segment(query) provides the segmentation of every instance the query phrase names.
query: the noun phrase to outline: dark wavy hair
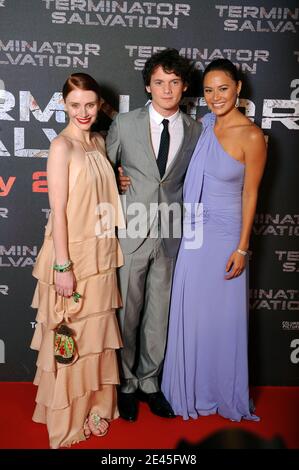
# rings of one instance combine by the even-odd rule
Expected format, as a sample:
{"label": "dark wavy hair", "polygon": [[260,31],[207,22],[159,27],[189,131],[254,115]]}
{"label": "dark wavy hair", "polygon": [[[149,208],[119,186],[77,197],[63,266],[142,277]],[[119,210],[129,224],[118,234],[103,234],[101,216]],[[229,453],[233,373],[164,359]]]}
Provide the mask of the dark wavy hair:
{"label": "dark wavy hair", "polygon": [[62,91],[64,101],[68,95],[72,90],[77,89],[89,91],[94,91],[100,101],[101,97],[101,91],[99,85],[95,79],[89,75],[84,73],[72,73],[67,79],[63,86]]}
{"label": "dark wavy hair", "polygon": [[149,86],[152,74],[153,74],[157,67],[161,66],[166,73],[174,73],[182,79],[183,83],[187,84],[190,82],[190,78],[193,71],[193,64],[190,60],[185,58],[181,56],[177,50],[173,48],[168,48],[152,55],[146,62],[142,73],[145,86]]}
{"label": "dark wavy hair", "polygon": [[231,79],[237,83],[238,83],[240,79],[239,75],[238,70],[236,67],[230,60],[226,59],[219,58],[212,61],[204,70],[202,80],[204,81],[205,77],[209,72],[216,71],[222,71],[228,75]]}

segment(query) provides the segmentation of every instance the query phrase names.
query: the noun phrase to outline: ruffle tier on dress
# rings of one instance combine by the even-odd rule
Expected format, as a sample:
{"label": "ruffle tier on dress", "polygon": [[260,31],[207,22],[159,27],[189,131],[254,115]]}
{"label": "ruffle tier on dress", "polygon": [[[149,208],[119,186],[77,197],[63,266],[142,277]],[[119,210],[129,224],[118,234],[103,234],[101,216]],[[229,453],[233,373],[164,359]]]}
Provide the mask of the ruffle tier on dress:
{"label": "ruffle tier on dress", "polygon": [[[122,256],[116,239],[99,239],[90,241],[92,252],[96,248],[102,255],[106,250],[109,256],[93,258],[94,262],[80,267],[80,263],[74,262],[74,271],[77,282],[77,291],[83,296],[76,304],[72,298],[66,299],[56,294],[54,283],[53,270],[45,269],[53,255],[53,241],[49,238],[45,242],[38,258],[33,274],[38,280],[32,304],[38,311],[36,319],[37,323],[31,345],[32,349],[38,350],[37,367],[34,383],[38,388],[36,399],[36,406],[33,417],[34,421],[47,424],[51,448],[66,446],[85,439],[82,426],[90,410],[96,410],[100,416],[109,420],[118,417],[115,387],[119,382],[116,354],[116,350],[122,346],[115,311],[121,304],[117,286],[116,267],[122,263]],[[64,320],[73,331],[76,348],[75,360],[70,364],[58,364],[54,357],[54,330]],[[84,244],[83,250],[89,251],[88,245]],[[77,260],[73,253],[72,259]]]}

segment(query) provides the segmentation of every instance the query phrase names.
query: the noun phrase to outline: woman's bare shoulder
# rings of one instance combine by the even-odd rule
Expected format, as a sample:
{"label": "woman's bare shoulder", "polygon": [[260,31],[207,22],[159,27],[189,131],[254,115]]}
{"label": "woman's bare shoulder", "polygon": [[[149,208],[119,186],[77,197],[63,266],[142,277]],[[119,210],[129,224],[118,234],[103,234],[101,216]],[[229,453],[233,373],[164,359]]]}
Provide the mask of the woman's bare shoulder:
{"label": "woman's bare shoulder", "polygon": [[242,135],[242,137],[246,137],[246,140],[250,142],[255,142],[265,138],[262,129],[259,127],[254,123],[248,119],[247,118],[247,123],[240,127],[240,131]]}
{"label": "woman's bare shoulder", "polygon": [[67,163],[70,161],[71,155],[74,149],[74,145],[71,139],[69,138],[65,135],[61,133],[53,139],[50,146],[49,157],[50,160],[55,160],[56,162]]}
{"label": "woman's bare shoulder", "polygon": [[50,148],[53,148],[57,150],[62,150],[66,149],[69,150],[73,149],[74,145],[72,141],[69,137],[62,133],[61,133],[58,135],[52,140]]}
{"label": "woman's bare shoulder", "polygon": [[247,120],[249,121],[248,125],[243,126],[240,135],[240,141],[244,152],[246,163],[249,163],[250,161],[255,164],[265,161],[266,153],[267,153],[265,136],[261,128],[251,121]]}

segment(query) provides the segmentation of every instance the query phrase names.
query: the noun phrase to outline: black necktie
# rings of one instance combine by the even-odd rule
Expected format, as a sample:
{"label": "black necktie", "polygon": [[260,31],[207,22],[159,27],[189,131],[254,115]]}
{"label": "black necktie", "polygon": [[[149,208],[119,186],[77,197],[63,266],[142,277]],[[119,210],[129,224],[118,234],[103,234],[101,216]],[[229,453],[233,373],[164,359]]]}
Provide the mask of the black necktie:
{"label": "black necktie", "polygon": [[162,123],[164,127],[161,136],[159,150],[157,159],[157,163],[160,174],[161,179],[162,178],[165,172],[166,168],[169,149],[170,137],[168,128],[169,122],[169,120],[165,119],[163,119]]}

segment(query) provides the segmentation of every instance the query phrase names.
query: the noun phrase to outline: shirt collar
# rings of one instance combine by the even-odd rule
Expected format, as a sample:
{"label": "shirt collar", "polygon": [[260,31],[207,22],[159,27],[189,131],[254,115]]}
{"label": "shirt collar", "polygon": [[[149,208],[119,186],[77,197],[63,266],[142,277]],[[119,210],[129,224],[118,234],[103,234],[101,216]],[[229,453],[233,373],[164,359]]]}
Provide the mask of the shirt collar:
{"label": "shirt collar", "polygon": [[172,115],[168,117],[163,116],[155,110],[152,104],[152,102],[149,106],[149,111],[150,117],[153,121],[159,125],[161,124],[164,119],[165,119],[169,120],[169,124],[172,125],[173,125],[178,118],[180,114],[180,110],[179,109]]}

